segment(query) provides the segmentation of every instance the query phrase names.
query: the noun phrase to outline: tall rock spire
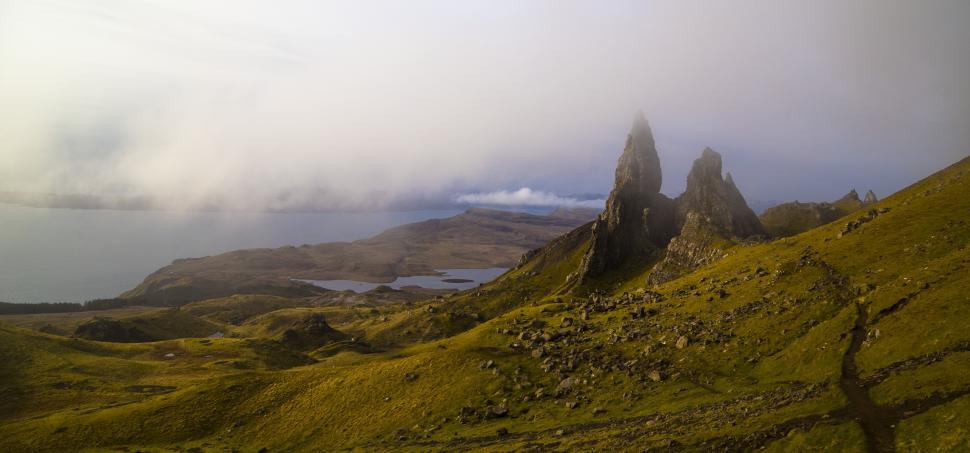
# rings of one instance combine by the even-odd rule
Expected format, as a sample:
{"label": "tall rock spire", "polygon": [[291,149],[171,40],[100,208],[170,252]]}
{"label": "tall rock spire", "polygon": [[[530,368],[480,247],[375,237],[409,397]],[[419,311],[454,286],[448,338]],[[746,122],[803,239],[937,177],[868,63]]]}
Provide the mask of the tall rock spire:
{"label": "tall rock spire", "polygon": [[630,193],[635,192],[643,194],[659,193],[662,185],[662,172],[659,158],[651,129],[642,111],[638,111],[634,118],[630,134],[628,135],[624,151],[620,158],[616,171],[616,177],[614,191],[621,190]]}
{"label": "tall rock spire", "polygon": [[593,224],[591,245],[584,257],[580,273],[581,278],[597,275],[605,271],[617,268],[632,258],[649,256],[659,247],[666,245],[672,235],[673,225],[673,205],[671,200],[660,193],[662,175],[659,158],[649,124],[641,111],[636,114],[622,154],[617,165],[614,186],[607,201],[605,210]]}

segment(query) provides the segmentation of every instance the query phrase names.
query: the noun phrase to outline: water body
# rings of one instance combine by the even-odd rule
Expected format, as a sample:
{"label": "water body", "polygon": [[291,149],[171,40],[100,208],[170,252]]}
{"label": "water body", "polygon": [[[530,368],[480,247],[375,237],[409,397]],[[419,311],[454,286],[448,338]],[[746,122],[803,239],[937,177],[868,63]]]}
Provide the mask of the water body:
{"label": "water body", "polygon": [[364,292],[372,290],[381,285],[385,285],[395,289],[399,289],[410,286],[414,286],[431,289],[447,289],[464,290],[476,287],[480,284],[488,282],[496,278],[509,269],[506,268],[486,268],[482,269],[435,269],[443,275],[431,276],[415,276],[399,277],[391,283],[380,284],[348,280],[298,280],[325,288],[338,291],[345,291]]}
{"label": "water body", "polygon": [[202,257],[245,248],[272,248],[284,246],[355,240],[372,236],[390,227],[433,218],[444,218],[459,214],[459,210],[359,213],[256,213],[83,210],[35,208],[0,204],[0,302],[75,302],[116,296],[140,283],[147,275],[179,258]]}

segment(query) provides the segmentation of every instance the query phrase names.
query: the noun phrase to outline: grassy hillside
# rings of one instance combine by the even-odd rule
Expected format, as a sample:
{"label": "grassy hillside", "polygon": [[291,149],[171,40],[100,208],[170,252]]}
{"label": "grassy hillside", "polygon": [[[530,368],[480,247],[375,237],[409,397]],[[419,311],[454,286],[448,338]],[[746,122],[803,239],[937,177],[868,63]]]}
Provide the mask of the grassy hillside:
{"label": "grassy hillside", "polygon": [[[589,239],[588,227],[580,228],[528,255],[524,263],[482,288],[424,302],[398,302],[379,306],[282,308],[250,317],[238,327],[253,336],[271,338],[307,311],[326,313],[338,328],[348,327],[381,352],[349,350],[309,356],[266,339],[178,340],[146,344],[118,345],[66,339],[11,327],[0,328],[0,379],[5,407],[0,412],[0,451],[57,451],[68,445],[101,448],[270,451],[399,450],[620,450],[709,451],[713,450],[824,451],[957,451],[970,449],[970,332],[964,326],[970,315],[970,159],[966,159],[872,206],[828,225],[769,243],[735,245],[720,261],[657,287],[644,287],[651,263],[629,268],[581,287],[570,281]],[[131,392],[132,385],[174,386],[163,391]],[[176,351],[175,360],[165,359],[164,351]]]}

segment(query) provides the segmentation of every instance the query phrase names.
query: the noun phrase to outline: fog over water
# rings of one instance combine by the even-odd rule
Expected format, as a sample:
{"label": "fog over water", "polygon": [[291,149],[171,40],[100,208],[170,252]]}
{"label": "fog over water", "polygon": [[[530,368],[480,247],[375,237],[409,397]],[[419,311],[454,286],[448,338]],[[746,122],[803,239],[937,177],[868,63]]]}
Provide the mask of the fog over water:
{"label": "fog over water", "polygon": [[450,217],[459,211],[423,211],[368,213],[288,213],[282,214],[44,209],[0,205],[0,302],[80,302],[93,299],[114,297],[134,287],[152,272],[178,258],[199,257],[243,248],[274,247],[362,239],[396,225],[432,218]]}
{"label": "fog over water", "polygon": [[144,197],[165,208],[188,209],[209,205],[227,209],[380,209],[438,203],[466,195],[499,197],[523,188],[557,197],[608,192],[615,163],[634,111],[642,107],[653,125],[665,170],[664,191],[675,196],[682,188],[690,162],[708,145],[725,155],[725,166],[748,198],[765,200],[832,199],[854,187],[885,195],[967,154],[970,149],[970,3],[964,0],[646,1],[370,1],[316,2],[149,0],[0,0],[0,190]]}

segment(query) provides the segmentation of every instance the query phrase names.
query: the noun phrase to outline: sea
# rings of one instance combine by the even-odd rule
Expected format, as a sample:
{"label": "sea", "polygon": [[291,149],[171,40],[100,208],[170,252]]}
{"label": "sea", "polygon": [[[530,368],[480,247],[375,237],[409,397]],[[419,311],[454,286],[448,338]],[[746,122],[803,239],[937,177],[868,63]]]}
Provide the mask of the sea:
{"label": "sea", "polygon": [[274,248],[284,246],[358,240],[372,236],[388,228],[433,218],[444,218],[459,214],[461,210],[437,210],[390,212],[265,213],[249,212],[192,212],[53,209],[0,204],[0,302],[81,302],[94,299],[115,297],[139,284],[147,275],[179,258],[203,257],[243,248]]}

